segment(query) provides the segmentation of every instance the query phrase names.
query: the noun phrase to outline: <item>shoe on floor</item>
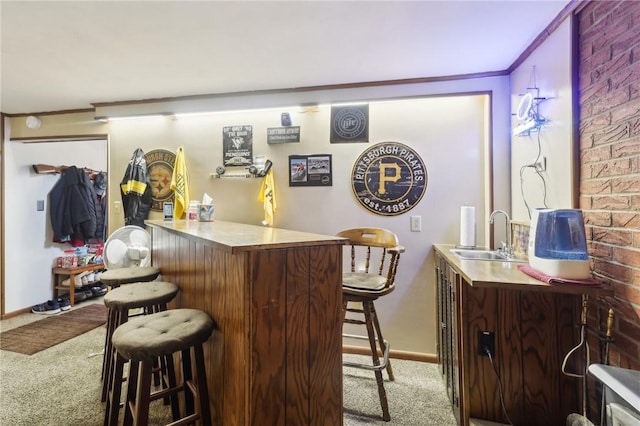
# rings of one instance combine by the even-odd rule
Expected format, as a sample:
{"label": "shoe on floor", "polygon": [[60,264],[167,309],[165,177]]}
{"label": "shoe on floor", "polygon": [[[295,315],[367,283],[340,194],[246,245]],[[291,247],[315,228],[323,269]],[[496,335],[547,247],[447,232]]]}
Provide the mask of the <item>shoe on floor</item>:
{"label": "shoe on floor", "polygon": [[76,290],[74,294],[74,303],[75,303],[81,302],[87,300],[87,295],[84,291],[80,290]]}
{"label": "shoe on floor", "polygon": [[49,315],[54,314],[60,313],[61,309],[58,301],[49,300],[47,302],[33,306],[32,311],[33,313]]}
{"label": "shoe on floor", "polygon": [[98,283],[100,284],[91,287],[92,297],[102,296],[107,293],[107,289],[105,284],[101,283]]}
{"label": "shoe on floor", "polygon": [[57,301],[59,305],[61,310],[64,311],[70,310],[71,306],[70,305],[70,301],[68,297],[69,296],[65,297],[60,297],[55,301]]}

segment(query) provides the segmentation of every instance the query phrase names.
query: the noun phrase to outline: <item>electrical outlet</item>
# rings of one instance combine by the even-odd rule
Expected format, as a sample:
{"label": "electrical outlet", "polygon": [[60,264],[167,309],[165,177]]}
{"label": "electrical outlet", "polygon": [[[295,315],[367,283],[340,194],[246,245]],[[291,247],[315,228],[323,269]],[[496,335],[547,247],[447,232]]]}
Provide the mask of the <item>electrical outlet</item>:
{"label": "electrical outlet", "polygon": [[37,200],[37,211],[44,211],[45,207],[44,202],[44,200]]}
{"label": "electrical outlet", "polygon": [[422,232],[421,216],[411,216],[410,219],[410,228],[411,232]]}
{"label": "electrical outlet", "polygon": [[121,211],[121,202],[119,201],[115,201],[113,205],[114,207],[114,212],[116,213],[120,213]]}
{"label": "electrical outlet", "polygon": [[495,357],[495,336],[493,332],[485,331],[478,331],[478,355],[483,356],[488,356],[487,349],[491,355],[491,357]]}
{"label": "electrical outlet", "polygon": [[541,157],[535,164],[534,162],[534,166],[538,172],[546,171],[546,157]]}

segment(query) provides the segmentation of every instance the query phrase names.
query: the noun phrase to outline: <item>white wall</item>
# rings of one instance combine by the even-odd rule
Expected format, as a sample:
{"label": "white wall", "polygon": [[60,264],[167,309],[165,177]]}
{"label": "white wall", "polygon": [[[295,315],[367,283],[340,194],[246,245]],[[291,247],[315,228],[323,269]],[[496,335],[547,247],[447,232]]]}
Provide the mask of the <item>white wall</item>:
{"label": "white wall", "polygon": [[[547,169],[542,175],[546,181],[546,206],[552,208],[572,208],[572,178],[576,165],[573,164],[572,141],[573,122],[572,111],[571,52],[571,30],[570,19],[566,19],[510,76],[512,112],[516,110],[522,94],[526,93],[528,87],[537,86],[540,90],[540,97],[547,98],[539,104],[539,112],[547,121],[538,132],[534,132],[529,136],[513,136],[511,141],[512,145],[511,174],[513,219],[529,222],[530,216],[525,205],[525,198],[530,210],[544,206],[545,185],[530,167],[523,172],[522,190],[525,196],[521,195],[520,170],[522,166],[533,163],[537,157],[539,140]],[[514,117],[512,120],[514,127],[518,120]],[[535,81],[532,79],[535,66]]]}
{"label": "white wall", "polygon": [[[435,96],[421,104],[408,105],[403,111],[390,111],[391,105],[372,106],[370,144],[330,144],[328,140],[328,111],[313,113],[289,109],[295,125],[302,125],[302,142],[298,144],[266,145],[265,128],[278,126],[282,107],[269,112],[247,112],[173,120],[166,117],[143,120],[112,121],[107,124],[88,121],[84,115],[44,116],[42,128],[35,131],[24,128],[18,118],[11,119],[17,137],[53,134],[109,133],[109,221],[111,231],[123,224],[122,213],[115,213],[113,202],[121,200],[118,186],[134,148],[175,150],[184,145],[191,179],[192,194],[198,198],[205,191],[215,198],[217,218],[257,224],[262,218],[261,206],[257,200],[260,179],[214,179],[209,176],[222,161],[221,127],[230,124],[252,124],[254,128],[254,155],[267,155],[274,160],[279,209],[275,226],[332,234],[345,227],[359,225],[385,226],[397,232],[407,251],[402,258],[397,290],[378,309],[393,349],[436,354],[435,300],[432,243],[458,243],[459,207],[465,203],[477,205],[478,245],[488,245],[487,218],[492,208],[507,208],[510,204],[510,121],[508,76],[500,76],[453,81],[372,87],[323,93],[324,97],[336,100],[367,100]],[[429,180],[425,196],[419,204],[407,214],[393,217],[377,217],[356,203],[350,188],[349,176],[355,157],[369,145],[385,140],[396,140],[412,147],[421,155],[429,171]],[[330,188],[288,188],[286,157],[292,154],[332,153],[334,163],[334,185]],[[49,297],[50,276],[34,296],[29,288],[16,284],[14,273],[6,283],[7,297],[13,301],[5,306],[5,314],[29,306],[32,300]],[[422,215],[423,233],[409,232],[410,215]],[[29,227],[29,222],[13,217],[5,222],[19,228]],[[21,247],[14,257],[26,258],[33,249]],[[490,158],[492,167],[482,167],[482,162]],[[34,154],[26,163],[41,162]],[[242,102],[251,104],[253,97],[243,97]],[[456,97],[451,94],[492,96]],[[490,175],[494,178],[492,188],[487,180]],[[54,256],[44,253],[48,263]],[[309,103],[317,99],[307,94]],[[485,147],[478,146],[482,141],[488,141]],[[49,265],[41,269],[48,274]]]}
{"label": "white wall", "polygon": [[[96,170],[107,170],[107,141],[29,143],[4,141],[5,167],[5,260],[5,285],[4,289],[5,305],[5,312],[10,312],[44,302],[52,298],[52,283],[51,268],[53,260],[71,246],[52,242],[52,230],[50,225],[48,192],[61,176],[52,174],[36,174],[32,168],[32,164],[42,164],[86,167]],[[45,211],[36,211],[37,200],[45,200]]]}
{"label": "white wall", "polygon": [[[394,102],[371,102],[369,109],[369,143],[329,143],[330,107],[321,107],[315,112],[305,112],[299,108],[236,112],[174,119],[163,117],[149,119],[114,121],[110,126],[112,179],[120,179],[134,149],[140,146],[145,152],[160,148],[175,152],[178,146],[183,146],[190,177],[190,189],[193,198],[200,199],[204,192],[213,197],[217,219],[260,225],[263,218],[262,206],[258,199],[261,179],[211,178],[210,174],[222,163],[222,127],[230,125],[253,125],[253,155],[264,155],[273,161],[276,184],[277,209],[275,227],[332,235],[343,229],[358,226],[370,226],[388,228],[397,234],[406,251],[401,260],[397,281],[397,290],[378,304],[379,317],[395,350],[435,353],[434,325],[435,311],[431,247],[435,243],[455,243],[459,241],[458,226],[460,206],[466,204],[478,206],[478,236],[485,234],[486,213],[484,176],[487,160],[484,154],[488,124],[485,119],[488,95],[466,96],[432,97]],[[407,213],[390,217],[376,215],[363,208],[354,197],[351,186],[351,172],[355,161],[362,151],[376,142],[395,141],[409,145],[421,156],[427,169],[428,181],[426,192],[419,204]],[[333,187],[289,187],[288,156],[297,154],[332,154]],[[280,113],[285,110],[290,112],[293,124],[301,126],[301,143],[267,145],[266,128],[279,126]],[[423,232],[410,232],[410,218],[413,214],[422,216]],[[113,201],[118,200],[117,187],[111,184]],[[112,220],[114,224],[123,220],[121,213]]]}

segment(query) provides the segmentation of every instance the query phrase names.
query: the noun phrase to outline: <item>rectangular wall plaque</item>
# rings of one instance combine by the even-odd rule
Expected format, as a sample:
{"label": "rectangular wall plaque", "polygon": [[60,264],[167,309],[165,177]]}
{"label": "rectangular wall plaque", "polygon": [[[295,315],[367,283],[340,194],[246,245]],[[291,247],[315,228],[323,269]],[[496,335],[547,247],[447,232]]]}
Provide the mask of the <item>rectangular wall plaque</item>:
{"label": "rectangular wall plaque", "polygon": [[286,127],[267,128],[267,144],[295,143],[300,142],[300,126],[290,126]]}

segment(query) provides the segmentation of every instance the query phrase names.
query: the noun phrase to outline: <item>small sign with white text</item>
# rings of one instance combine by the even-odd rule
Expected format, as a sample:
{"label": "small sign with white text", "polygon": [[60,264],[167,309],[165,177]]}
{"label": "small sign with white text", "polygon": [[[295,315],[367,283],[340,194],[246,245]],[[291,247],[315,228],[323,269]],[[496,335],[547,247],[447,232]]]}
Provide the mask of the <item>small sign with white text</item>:
{"label": "small sign with white text", "polygon": [[300,142],[300,126],[290,126],[286,127],[276,127],[267,129],[267,144],[291,143]]}

